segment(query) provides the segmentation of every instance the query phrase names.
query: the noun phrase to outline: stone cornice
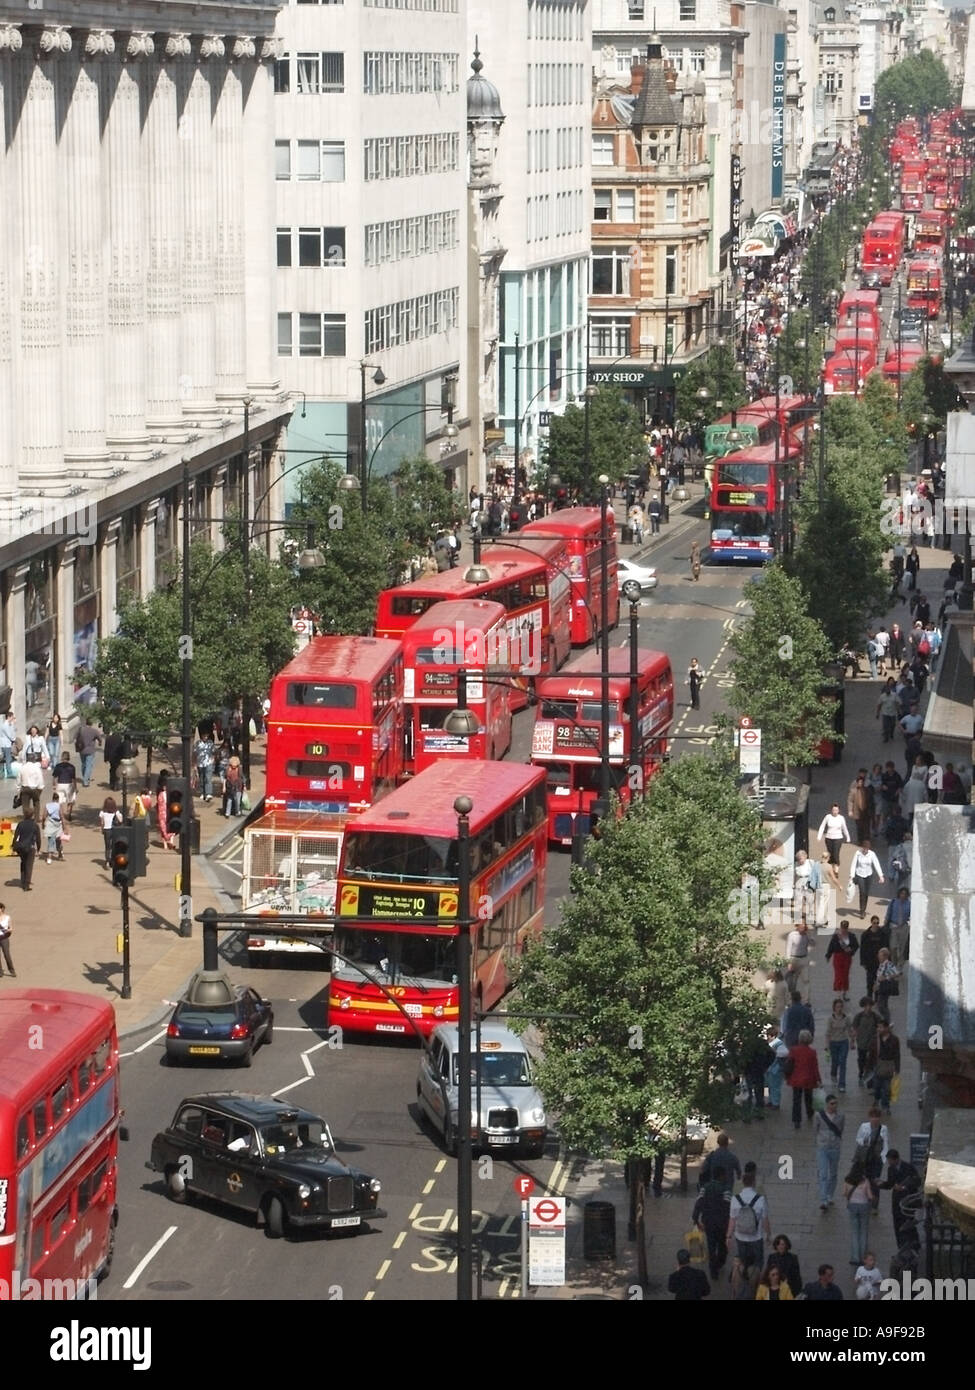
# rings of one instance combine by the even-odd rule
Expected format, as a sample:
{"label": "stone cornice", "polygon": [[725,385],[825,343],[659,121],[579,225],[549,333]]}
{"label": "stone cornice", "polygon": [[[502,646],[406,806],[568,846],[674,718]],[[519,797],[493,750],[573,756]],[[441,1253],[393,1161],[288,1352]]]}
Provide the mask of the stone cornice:
{"label": "stone cornice", "polygon": [[44,0],[43,8],[29,9],[22,3],[0,0],[0,34],[10,24],[35,32],[62,27],[74,31],[145,32],[163,38],[157,49],[166,47],[164,37],[169,31],[191,35],[195,39],[215,35],[238,36],[259,39],[272,36],[280,3],[271,3],[267,0],[227,0],[223,3],[192,3],[188,0]]}

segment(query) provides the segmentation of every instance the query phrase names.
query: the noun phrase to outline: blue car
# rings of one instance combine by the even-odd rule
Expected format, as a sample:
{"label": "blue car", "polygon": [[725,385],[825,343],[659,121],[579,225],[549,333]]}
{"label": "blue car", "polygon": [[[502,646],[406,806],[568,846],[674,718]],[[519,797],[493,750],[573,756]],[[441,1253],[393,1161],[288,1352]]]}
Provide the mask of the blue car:
{"label": "blue car", "polygon": [[177,1004],[168,1026],[166,1040],[166,1060],[171,1065],[184,1062],[233,1060],[249,1068],[258,1045],[272,1042],[274,1018],[272,1004],[251,988],[233,984],[222,972],[202,971],[194,976],[184,998]]}

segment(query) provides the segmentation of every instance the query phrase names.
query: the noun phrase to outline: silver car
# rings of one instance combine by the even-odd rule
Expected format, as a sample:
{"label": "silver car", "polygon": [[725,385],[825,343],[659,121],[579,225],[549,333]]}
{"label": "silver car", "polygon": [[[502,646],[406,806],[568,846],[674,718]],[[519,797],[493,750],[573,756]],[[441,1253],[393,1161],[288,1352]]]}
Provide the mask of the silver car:
{"label": "silver car", "polygon": [[[487,1150],[522,1150],[529,1158],[542,1156],[548,1129],[543,1099],[533,1082],[530,1059],[522,1039],[500,1025],[486,1024],[472,1034],[472,1132],[476,1145]],[[459,1071],[458,1060],[459,1030],[456,1025],[439,1025],[431,1036],[429,1048],[421,1054],[416,1089],[421,1117],[434,1125],[449,1152],[456,1152]]]}

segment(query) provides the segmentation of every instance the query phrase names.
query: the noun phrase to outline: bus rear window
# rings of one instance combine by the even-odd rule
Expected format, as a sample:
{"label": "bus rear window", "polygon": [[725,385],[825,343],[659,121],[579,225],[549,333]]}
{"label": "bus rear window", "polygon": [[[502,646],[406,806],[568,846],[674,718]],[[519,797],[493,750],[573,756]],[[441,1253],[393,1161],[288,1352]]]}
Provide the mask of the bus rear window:
{"label": "bus rear window", "polygon": [[391,615],[401,617],[415,617],[423,615],[437,601],[431,597],[421,598],[413,596],[393,596],[391,604]]}
{"label": "bus rear window", "polygon": [[330,708],[353,709],[356,704],[356,688],[353,684],[338,682],[289,682],[286,687],[286,704],[291,707],[310,708]]}
{"label": "bus rear window", "polygon": [[352,779],[351,765],[343,762],[334,762],[311,759],[291,759],[286,762],[285,771],[286,776],[304,779],[320,779],[328,782],[331,788],[338,789],[348,780]]}

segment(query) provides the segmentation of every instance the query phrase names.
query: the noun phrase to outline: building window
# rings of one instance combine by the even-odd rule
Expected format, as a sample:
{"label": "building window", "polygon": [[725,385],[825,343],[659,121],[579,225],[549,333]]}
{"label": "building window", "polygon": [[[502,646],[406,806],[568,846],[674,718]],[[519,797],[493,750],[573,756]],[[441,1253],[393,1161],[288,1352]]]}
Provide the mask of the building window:
{"label": "building window", "polygon": [[454,53],[368,51],[363,54],[363,90],[365,94],[386,94],[451,93],[458,89],[458,55]]}
{"label": "building window", "polygon": [[629,276],[631,261],[629,246],[595,246],[592,257],[591,294],[595,296],[630,294]]}
{"label": "building window", "polygon": [[291,267],[292,263],[291,229],[278,227],[276,232],[277,266],[281,268]]}
{"label": "building window", "polygon": [[610,134],[593,134],[592,139],[592,166],[612,166],[614,162],[614,136]]}
{"label": "building window", "polygon": [[825,83],[825,90],[827,94],[837,94],[843,90],[843,72],[839,69],[827,70],[824,75]]}
{"label": "building window", "polygon": [[[178,553],[178,535],[180,500],[179,494],[174,490],[159,498],[157,503],[154,539],[156,585],[175,576]],[[76,589],[75,603],[76,607],[81,600]],[[76,631],[78,625],[76,613]]]}
{"label": "building window", "polygon": [[344,91],[344,52],[322,52],[320,53],[297,53],[297,90],[299,94],[314,95]]}
{"label": "building window", "polygon": [[706,54],[704,49],[691,49],[689,52],[689,64],[691,72],[698,73],[703,73],[705,69]]}
{"label": "building window", "polygon": [[590,350],[593,357],[606,358],[618,358],[627,354],[630,346],[630,326],[631,322],[629,318],[593,318],[590,327]]}
{"label": "building window", "polygon": [[312,141],[298,140],[297,145],[296,169],[298,181],[317,181],[340,182],[345,180],[345,150],[343,141]]}
{"label": "building window", "polygon": [[679,0],[679,22],[696,22],[696,0]]}
{"label": "building window", "polygon": [[376,266],[408,258],[437,253],[455,248],[459,241],[459,213],[455,209],[366,225],[364,240],[364,257],[366,266]]}
{"label": "building window", "polygon": [[275,141],[275,176],[277,180],[291,180],[291,148],[290,141]]}
{"label": "building window", "polygon": [[290,54],[274,60],[274,93],[279,94],[290,93]]}
{"label": "building window", "polygon": [[612,191],[607,189],[598,189],[594,191],[593,216],[593,221],[612,221]]}
{"label": "building window", "polygon": [[619,222],[636,222],[636,189],[617,189],[616,194],[616,215],[615,220]]}
{"label": "building window", "polygon": [[665,193],[665,211],[664,220],[668,223],[676,223],[678,220],[678,207],[679,193],[677,189],[668,189]]}
{"label": "building window", "polygon": [[310,357],[345,357],[346,321],[344,314],[324,313],[299,313],[299,356]]}
{"label": "building window", "polygon": [[827,23],[835,23],[836,17],[836,10],[832,7],[827,7],[824,12],[824,21]]}
{"label": "building window", "polygon": [[645,5],[644,0],[627,0],[628,18],[631,21],[640,21],[644,20],[644,16]]}
{"label": "building window", "polygon": [[673,295],[677,293],[679,247],[671,245],[666,247],[665,268],[665,295]]}
{"label": "building window", "polygon": [[139,516],[137,512],[131,511],[121,517],[116,552],[116,606],[120,606],[128,599],[138,599],[141,589],[139,530]]}
{"label": "building window", "polygon": [[[99,605],[95,546],[77,546],[75,553],[73,593],[74,622],[73,627],[73,650],[75,671],[92,669],[97,652]],[[157,511],[157,575],[170,577],[158,564],[159,548]],[[85,681],[79,684],[77,675],[75,681],[75,698],[81,689],[87,689]]]}
{"label": "building window", "polygon": [[298,265],[302,267],[345,266],[345,227],[298,227]]}
{"label": "building window", "polygon": [[455,329],[458,321],[459,290],[456,286],[367,310],[365,317],[365,353],[376,352]]}
{"label": "building window", "polygon": [[293,317],[291,313],[277,313],[277,351],[279,356],[289,357],[293,355]]}

